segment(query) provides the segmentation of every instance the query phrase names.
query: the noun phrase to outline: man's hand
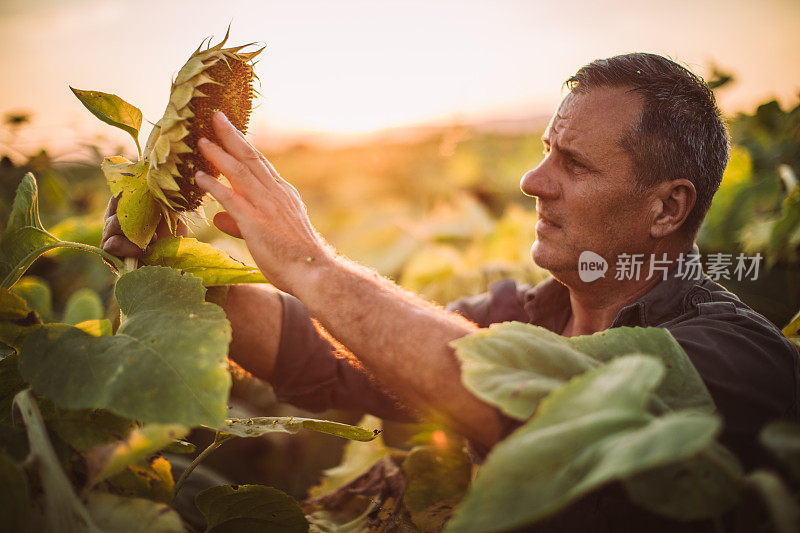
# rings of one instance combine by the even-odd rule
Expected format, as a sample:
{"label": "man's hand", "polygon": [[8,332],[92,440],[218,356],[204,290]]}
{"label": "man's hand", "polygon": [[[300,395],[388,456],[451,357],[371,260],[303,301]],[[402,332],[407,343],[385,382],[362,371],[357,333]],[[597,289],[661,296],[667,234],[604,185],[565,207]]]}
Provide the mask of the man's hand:
{"label": "man's hand", "polygon": [[[113,255],[123,259],[130,257],[140,259],[149,252],[149,246],[144,251],[127,238],[122,231],[117,213],[117,208],[119,200],[119,195],[110,199],[104,217],[104,225],[101,243],[101,248],[105,251]],[[165,220],[162,219],[159,224],[151,242],[151,243],[161,237],[169,234],[169,230]],[[178,221],[177,234],[185,237],[188,233],[188,229],[182,221]]]}
{"label": "man's hand", "polygon": [[306,279],[312,262],[316,266],[333,258],[333,252],[311,225],[304,205],[296,189],[280,177],[268,160],[245,140],[243,136],[219,111],[214,117],[215,132],[222,143],[221,147],[203,138],[198,143],[201,153],[227,177],[233,188],[229,188],[203,172],[196,173],[197,184],[220,202],[226,211],[215,215],[214,223],[221,230],[236,237],[244,238],[257,265],[271,283],[283,291],[295,294],[298,287]]}
{"label": "man's hand", "polygon": [[196,174],[197,184],[216,198],[228,212],[215,216],[216,226],[232,235],[243,237],[258,266],[268,279],[279,288],[296,296],[333,336],[354,354],[381,384],[397,395],[405,404],[421,411],[442,414],[454,428],[466,436],[487,446],[493,445],[500,436],[500,420],[496,410],[473,395],[461,383],[460,365],[448,343],[478,329],[475,325],[457,314],[448,312],[402,289],[377,273],[335,254],[311,226],[304,206],[296,189],[281,178],[264,156],[249,144],[239,132],[219,113],[214,116],[214,129],[223,146],[200,140],[198,145],[203,155],[229,179],[232,189],[201,173]]}

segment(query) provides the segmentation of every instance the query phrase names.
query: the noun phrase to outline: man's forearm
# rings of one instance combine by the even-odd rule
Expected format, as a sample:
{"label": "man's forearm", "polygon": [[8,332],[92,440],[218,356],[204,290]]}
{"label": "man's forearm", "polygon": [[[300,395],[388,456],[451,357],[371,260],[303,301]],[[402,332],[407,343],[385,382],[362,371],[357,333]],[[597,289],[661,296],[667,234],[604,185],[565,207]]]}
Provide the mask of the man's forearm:
{"label": "man's forearm", "polygon": [[462,385],[459,362],[448,343],[478,329],[474,324],[456,314],[423,300],[370,270],[339,256],[331,261],[325,261],[307,270],[310,274],[294,293],[334,337],[347,347],[382,384],[411,406],[424,412],[434,411],[444,416],[453,427],[472,440],[491,446],[498,440],[500,432],[499,420],[495,409],[478,399]]}

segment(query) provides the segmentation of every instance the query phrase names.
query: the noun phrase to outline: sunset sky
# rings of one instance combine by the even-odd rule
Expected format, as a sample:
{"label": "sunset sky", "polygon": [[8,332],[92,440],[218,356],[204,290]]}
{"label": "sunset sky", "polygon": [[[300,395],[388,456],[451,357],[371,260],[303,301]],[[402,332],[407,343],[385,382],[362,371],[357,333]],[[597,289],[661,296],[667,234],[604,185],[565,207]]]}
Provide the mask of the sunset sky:
{"label": "sunset sky", "polygon": [[[0,113],[25,110],[34,112],[34,123],[14,141],[24,148],[45,145],[67,146],[94,141],[99,133],[134,148],[124,135],[94,119],[71,94],[67,85],[115,93],[142,109],[145,119],[158,121],[168,98],[170,79],[204,38],[213,35],[217,41],[231,22],[231,44],[260,41],[268,45],[256,67],[262,94],[250,129],[263,140],[289,139],[305,133],[361,134],[392,127],[502,118],[531,118],[550,113],[561,97],[561,82],[588,60],[633,51],[653,51],[678,60],[703,75],[712,61],[737,75],[737,83],[719,94],[725,113],[749,109],[770,96],[792,104],[800,91],[800,2],[796,0],[734,1],[719,2],[699,0],[589,2],[485,1],[260,1],[223,3],[203,0],[158,1],[86,0],[0,0],[0,73]],[[144,124],[142,143],[150,129]]]}

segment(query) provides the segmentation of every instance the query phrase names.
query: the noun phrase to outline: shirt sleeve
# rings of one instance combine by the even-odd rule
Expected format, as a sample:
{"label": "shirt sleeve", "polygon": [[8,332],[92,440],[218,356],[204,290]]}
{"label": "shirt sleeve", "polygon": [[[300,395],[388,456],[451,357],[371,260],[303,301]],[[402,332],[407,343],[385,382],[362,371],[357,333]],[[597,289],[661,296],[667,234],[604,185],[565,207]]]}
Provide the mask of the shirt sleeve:
{"label": "shirt sleeve", "polygon": [[416,421],[418,417],[412,410],[402,404],[387,391],[381,387],[363,366],[337,346],[337,341],[328,335],[321,326],[312,319],[304,305],[297,298],[281,292],[283,315],[280,342],[273,375],[272,385],[279,400],[313,412],[318,412],[333,408],[366,412],[382,418],[404,422]]}

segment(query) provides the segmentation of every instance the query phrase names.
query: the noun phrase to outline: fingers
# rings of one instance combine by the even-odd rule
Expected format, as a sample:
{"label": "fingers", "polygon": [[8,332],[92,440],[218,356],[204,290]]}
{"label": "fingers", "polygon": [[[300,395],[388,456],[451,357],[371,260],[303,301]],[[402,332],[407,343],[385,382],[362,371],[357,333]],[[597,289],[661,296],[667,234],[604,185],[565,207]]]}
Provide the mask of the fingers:
{"label": "fingers", "polygon": [[198,186],[213,196],[224,208],[237,223],[241,221],[243,216],[254,220],[258,213],[250,202],[231,188],[227,187],[209,175],[202,171],[198,171],[195,176],[196,182]]}
{"label": "fingers", "polygon": [[213,221],[215,226],[222,231],[227,234],[237,238],[243,238],[240,230],[237,224],[231,215],[226,212],[219,212],[214,217]]}
{"label": "fingers", "polygon": [[246,140],[244,136],[236,127],[232,125],[223,112],[219,111],[213,116],[213,124],[215,132],[220,140],[224,150],[246,165],[256,178],[268,187],[277,175],[265,157]]}
{"label": "fingers", "polygon": [[120,233],[109,237],[101,246],[102,249],[112,255],[122,258],[133,257],[140,258],[144,256],[146,253]]}
{"label": "fingers", "polygon": [[117,206],[122,193],[120,193],[117,195],[112,197],[109,202],[105,213],[104,218],[108,218],[116,213]]}
{"label": "fingers", "polygon": [[265,194],[264,187],[251,171],[247,164],[227,152],[217,145],[205,138],[201,138],[198,142],[198,146],[203,156],[217,168],[227,177],[234,189],[249,198],[255,200]]}

